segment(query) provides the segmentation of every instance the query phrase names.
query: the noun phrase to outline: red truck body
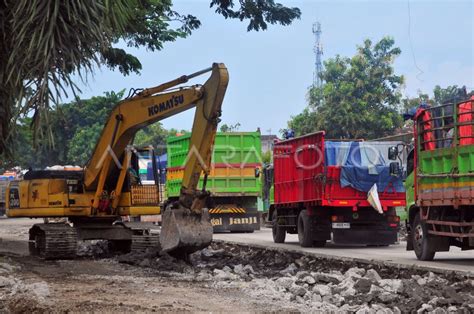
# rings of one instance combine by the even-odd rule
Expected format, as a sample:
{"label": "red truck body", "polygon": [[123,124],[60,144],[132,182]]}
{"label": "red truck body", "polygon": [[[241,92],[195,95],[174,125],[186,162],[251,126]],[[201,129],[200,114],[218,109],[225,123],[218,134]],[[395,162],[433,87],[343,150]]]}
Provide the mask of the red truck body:
{"label": "red truck body", "polygon": [[[341,166],[328,166],[325,162],[325,144],[324,131],[276,143],[274,147],[274,193],[275,205],[282,206],[291,206],[295,204],[302,203],[309,206],[313,205],[341,207],[352,207],[355,212],[358,207],[366,207],[371,206],[367,200],[367,193],[359,191],[351,187],[342,187],[340,182]],[[396,192],[393,188],[387,187],[385,191],[379,191],[379,195],[384,211],[393,206],[405,206],[405,192]]]}
{"label": "red truck body", "polygon": [[[275,242],[282,242],[285,233],[298,233],[301,246],[309,246],[309,242],[324,245],[325,241],[331,239],[331,233],[334,242],[349,244],[387,245],[396,242],[399,225],[399,218],[396,214],[395,207],[405,207],[405,192],[396,190],[394,186],[389,183],[383,189],[378,191],[379,200],[383,210],[382,215],[369,204],[367,191],[360,191],[351,186],[342,187],[341,180],[342,165],[326,162],[326,143],[334,145],[342,141],[325,141],[325,135],[323,131],[274,143],[274,202],[270,209],[270,216],[273,220],[273,230]],[[351,141],[343,145],[349,145],[363,143],[360,141]],[[311,231],[302,231],[305,224]],[[365,142],[366,147],[372,143]],[[373,142],[375,147],[378,142]],[[376,153],[382,154],[380,150]]]}

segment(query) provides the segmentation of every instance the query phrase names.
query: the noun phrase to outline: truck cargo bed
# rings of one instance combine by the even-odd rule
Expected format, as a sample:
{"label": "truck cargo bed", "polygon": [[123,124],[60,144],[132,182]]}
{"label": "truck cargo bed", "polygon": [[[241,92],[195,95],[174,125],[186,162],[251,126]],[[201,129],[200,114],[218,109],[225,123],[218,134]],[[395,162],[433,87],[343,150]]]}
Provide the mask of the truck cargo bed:
{"label": "truck cargo bed", "polygon": [[[276,144],[274,149],[275,187],[275,205],[283,205],[290,206],[300,203],[311,205],[330,206],[370,206],[367,201],[367,192],[373,184],[377,184],[380,199],[383,207],[394,206],[404,206],[404,200],[405,196],[402,179],[390,176],[389,172],[388,159],[383,157],[384,149],[390,147],[394,142],[368,142],[364,143],[356,141],[325,141],[323,132],[318,132],[301,137],[280,142]],[[377,162],[368,163],[357,156],[357,149],[360,156],[367,151],[374,151],[373,155]]]}

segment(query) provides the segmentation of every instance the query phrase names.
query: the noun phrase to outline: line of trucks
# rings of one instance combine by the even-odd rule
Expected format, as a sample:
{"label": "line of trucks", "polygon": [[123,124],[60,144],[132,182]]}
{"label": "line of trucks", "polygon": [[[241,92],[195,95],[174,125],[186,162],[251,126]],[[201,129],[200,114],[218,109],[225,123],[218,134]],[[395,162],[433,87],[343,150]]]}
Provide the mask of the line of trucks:
{"label": "line of trucks", "polygon": [[[273,154],[273,164],[263,164],[261,157],[261,137],[259,132],[230,132],[216,134],[210,175],[207,179],[207,186],[211,194],[208,205],[211,222],[215,232],[251,232],[258,230],[266,217],[272,220],[275,242],[283,242],[286,233],[301,233],[300,242],[302,246],[310,246],[316,243],[322,245],[332,238],[335,243],[378,245],[388,245],[396,242],[399,226],[399,219],[396,213],[396,207],[403,207],[405,203],[405,195],[401,177],[390,175],[387,162],[388,148],[401,142],[324,141],[324,132],[274,143]],[[171,137],[167,141],[166,195],[169,201],[174,201],[179,193],[181,182],[183,166],[189,153],[189,134]],[[367,200],[367,192],[376,183],[380,190],[378,194],[381,207],[378,213]],[[368,169],[373,164],[374,175],[368,175]],[[370,157],[379,158],[371,162]],[[317,215],[317,220],[311,217]],[[199,187],[203,184],[202,178]],[[341,184],[341,171],[343,178]]]}
{"label": "line of trucks", "polygon": [[[260,132],[217,133],[208,185],[212,196],[208,205],[214,232],[233,231],[252,232],[259,229],[265,218],[271,222],[273,239],[276,243],[283,243],[287,233],[297,234],[301,247],[324,246],[328,240],[341,244],[384,246],[396,243],[401,221],[396,211],[407,211],[407,250],[414,250],[419,260],[432,260],[436,251],[448,251],[450,246],[457,246],[464,250],[474,249],[474,219],[472,207],[474,188],[472,181],[474,170],[473,97],[467,101],[445,104],[439,107],[420,107],[413,115],[414,133],[403,140],[351,141],[326,139],[324,131],[273,143],[273,163],[262,164]],[[166,179],[166,191],[171,201],[178,195],[182,168],[189,151],[189,135],[168,138],[167,146],[168,159]]]}
{"label": "line of trucks", "polygon": [[[38,170],[27,172],[22,180],[14,180],[4,185],[4,202],[8,217],[68,217],[70,224],[36,224],[30,231],[31,250],[47,258],[61,258],[74,256],[77,240],[105,239],[121,250],[143,249],[157,244],[156,228],[137,222],[123,223],[120,217],[162,214],[163,224],[159,241],[165,249],[182,257],[210,243],[213,232],[252,232],[259,229],[264,220],[271,222],[274,243],[283,243],[287,234],[297,234],[301,247],[323,246],[330,240],[336,243],[386,246],[396,242],[401,222],[396,209],[407,208],[407,250],[414,250],[419,260],[432,260],[437,251],[447,251],[451,245],[467,250],[474,248],[474,123],[474,99],[448,103],[435,107],[420,107],[413,115],[414,124],[413,141],[375,141],[327,139],[324,131],[273,142],[273,163],[262,164],[262,146],[260,132],[216,132],[228,78],[225,65],[215,64],[210,68],[142,91],[117,105],[106,124],[91,159],[84,169],[71,171]],[[166,156],[157,157],[151,147],[141,148],[132,147],[134,134],[145,126],[193,107],[197,107],[192,133],[168,138]],[[212,76],[205,84],[178,89],[172,88],[210,70]]]}
{"label": "line of trucks", "polygon": [[[273,240],[278,243],[284,242],[286,233],[297,233],[301,246],[323,246],[330,238],[337,243],[351,243],[375,245],[385,245],[394,243],[399,226],[399,219],[394,209],[399,206],[406,207],[407,250],[413,250],[419,260],[432,260],[437,252],[449,250],[452,245],[466,251],[474,248],[474,95],[470,99],[447,102],[437,106],[421,106],[410,116],[414,122],[413,141],[397,142],[367,142],[326,140],[324,131],[276,143],[274,147],[274,161],[273,186],[267,194],[271,196],[273,188],[274,199],[271,203],[269,214],[273,222]],[[374,212],[377,207],[380,214]],[[373,193],[376,185],[377,193]]]}

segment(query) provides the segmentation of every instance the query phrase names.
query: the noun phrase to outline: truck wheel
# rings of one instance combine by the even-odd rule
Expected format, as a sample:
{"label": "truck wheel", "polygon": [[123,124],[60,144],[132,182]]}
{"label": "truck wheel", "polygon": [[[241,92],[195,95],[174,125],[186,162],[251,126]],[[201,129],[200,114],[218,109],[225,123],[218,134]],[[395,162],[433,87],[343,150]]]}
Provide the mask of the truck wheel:
{"label": "truck wheel", "polygon": [[298,218],[298,222],[297,226],[298,232],[298,237],[301,247],[312,247],[313,245],[313,239],[311,223],[312,223],[312,217],[308,216],[307,211],[308,210],[302,210],[299,215]]}
{"label": "truck wheel", "polygon": [[276,210],[273,212],[272,219],[272,232],[274,243],[284,243],[286,236],[286,230],[278,225],[277,213]]}
{"label": "truck wheel", "polygon": [[416,255],[419,260],[425,261],[429,261],[433,260],[436,252],[433,248],[432,241],[428,236],[428,232],[427,227],[425,223],[421,221],[419,214],[416,214],[413,223],[412,230],[413,236],[412,234],[413,247]]}

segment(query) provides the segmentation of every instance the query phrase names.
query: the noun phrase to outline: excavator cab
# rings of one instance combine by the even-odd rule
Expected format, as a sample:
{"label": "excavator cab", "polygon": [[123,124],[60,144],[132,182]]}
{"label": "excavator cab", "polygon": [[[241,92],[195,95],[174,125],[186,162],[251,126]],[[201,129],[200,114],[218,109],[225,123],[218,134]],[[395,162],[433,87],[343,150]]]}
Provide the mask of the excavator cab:
{"label": "excavator cab", "polygon": [[[155,152],[152,147],[137,148],[132,146],[127,148],[127,152],[131,154],[129,165],[123,165],[127,167],[127,173],[128,189],[130,192],[132,209],[135,206],[159,206],[162,199],[160,192],[160,185],[156,162]],[[147,165],[151,159],[153,173],[151,174],[152,180],[148,180],[148,174],[146,173]]]}

